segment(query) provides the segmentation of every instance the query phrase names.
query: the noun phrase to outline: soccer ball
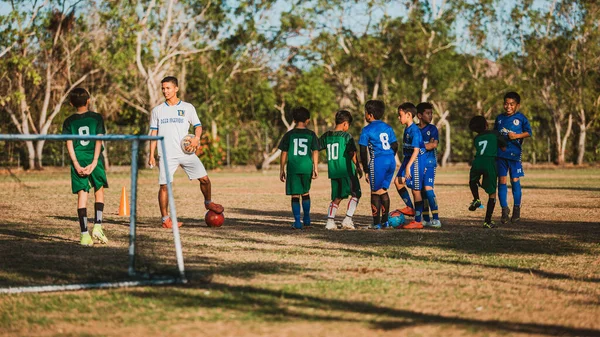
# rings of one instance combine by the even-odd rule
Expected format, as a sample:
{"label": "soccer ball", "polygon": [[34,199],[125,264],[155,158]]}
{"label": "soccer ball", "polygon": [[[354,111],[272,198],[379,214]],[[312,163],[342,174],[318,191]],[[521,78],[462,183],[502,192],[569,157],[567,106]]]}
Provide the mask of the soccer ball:
{"label": "soccer ball", "polygon": [[404,224],[405,222],[405,217],[403,213],[402,214],[399,210],[395,210],[389,213],[388,222],[393,228],[398,228]]}
{"label": "soccer ball", "polygon": [[223,225],[224,221],[224,217],[223,213],[217,213],[213,211],[210,210],[206,212],[205,218],[205,222],[208,227],[219,227]]}
{"label": "soccer ball", "polygon": [[195,136],[196,135],[188,134],[181,140],[181,145],[182,151],[186,154],[192,154],[196,152],[197,148],[198,147],[191,147],[191,141]]}

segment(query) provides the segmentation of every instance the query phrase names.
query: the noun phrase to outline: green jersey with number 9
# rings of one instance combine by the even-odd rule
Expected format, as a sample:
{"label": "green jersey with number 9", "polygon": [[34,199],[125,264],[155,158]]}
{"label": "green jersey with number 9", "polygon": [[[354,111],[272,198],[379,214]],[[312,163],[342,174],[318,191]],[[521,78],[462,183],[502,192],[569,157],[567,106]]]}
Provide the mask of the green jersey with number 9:
{"label": "green jersey with number 9", "polygon": [[[102,116],[96,112],[88,111],[81,114],[74,114],[70,116],[63,122],[62,135],[82,135],[80,136],[92,135],[105,134],[105,128]],[[95,140],[74,140],[73,145],[75,152],[90,152],[93,154],[95,147]]]}
{"label": "green jersey with number 9", "polygon": [[278,147],[282,152],[288,152],[287,170],[289,174],[312,174],[313,169],[312,152],[319,150],[319,147],[317,135],[311,130],[307,129],[292,129],[285,134]]}

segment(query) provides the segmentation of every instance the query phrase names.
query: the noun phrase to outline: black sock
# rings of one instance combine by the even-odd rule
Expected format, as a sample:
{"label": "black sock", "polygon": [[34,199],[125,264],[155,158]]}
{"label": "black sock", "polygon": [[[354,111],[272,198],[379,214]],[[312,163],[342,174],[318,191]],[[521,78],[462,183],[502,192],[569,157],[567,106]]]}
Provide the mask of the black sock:
{"label": "black sock", "polygon": [[388,216],[390,205],[390,200],[389,195],[386,191],[386,193],[380,195],[381,203],[381,210],[382,214],[381,217],[381,223],[384,223],[388,221]]}
{"label": "black sock", "polygon": [[477,181],[471,180],[469,183],[470,189],[474,199],[479,199],[479,197],[478,186]]}
{"label": "black sock", "polygon": [[485,220],[486,223],[490,223],[491,221],[492,216],[496,203],[496,198],[489,198],[488,200],[486,213]]}
{"label": "black sock", "polygon": [[421,222],[422,220],[422,215],[424,203],[422,199],[421,201],[415,201],[415,216],[414,218],[415,222]]}
{"label": "black sock", "polygon": [[100,224],[102,223],[103,215],[104,203],[101,203],[97,202],[94,204],[95,212],[95,222],[96,224]]}
{"label": "black sock", "polygon": [[88,231],[87,226],[87,209],[85,208],[78,208],[77,210],[80,227],[82,233]]}
{"label": "black sock", "polygon": [[380,224],[380,220],[381,202],[381,196],[376,194],[371,194],[371,204],[373,220],[373,224],[376,225]]}

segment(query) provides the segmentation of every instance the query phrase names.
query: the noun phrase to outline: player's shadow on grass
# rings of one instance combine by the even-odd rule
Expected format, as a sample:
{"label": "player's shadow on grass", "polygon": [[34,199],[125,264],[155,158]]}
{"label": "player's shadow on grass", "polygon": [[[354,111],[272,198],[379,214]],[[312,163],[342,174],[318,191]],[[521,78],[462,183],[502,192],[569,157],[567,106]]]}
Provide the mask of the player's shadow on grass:
{"label": "player's shadow on grass", "polygon": [[[103,224],[117,225],[122,226],[130,226],[130,221],[129,217],[122,217],[118,218],[110,216],[103,216]],[[78,226],[79,225],[79,221],[78,217],[72,216],[62,216],[56,215],[58,216],[51,216],[50,218],[75,224]],[[93,226],[93,216],[88,217],[88,226]],[[138,224],[143,224],[145,221],[138,221]]]}
{"label": "player's shadow on grass", "polygon": [[112,246],[88,247],[80,246],[78,241],[65,239],[57,236],[36,233],[27,228],[23,228],[18,224],[4,223],[0,230],[0,282],[0,286],[21,286],[76,283],[89,283],[107,281],[124,280],[128,278],[127,273],[128,257],[126,248],[110,247]]}
{"label": "player's shadow on grass", "polygon": [[[533,184],[533,185],[527,184],[523,186],[523,190],[531,189],[534,190],[552,190],[589,191],[591,192],[600,191],[600,187],[580,186],[542,186]],[[468,191],[469,189],[469,185],[464,183],[440,183],[436,182],[435,185],[437,187],[443,186],[444,187],[458,187],[463,188]],[[509,182],[508,185],[509,192],[511,190],[511,186]]]}
{"label": "player's shadow on grass", "polygon": [[[444,224],[441,230],[426,229],[420,230],[396,230],[392,229],[379,231],[366,230],[350,231],[325,231],[323,225],[326,217],[324,213],[312,213],[312,219],[317,225],[305,231],[299,231],[314,239],[318,239],[353,245],[363,246],[373,244],[395,246],[437,246],[441,248],[476,254],[489,253],[512,253],[516,254],[527,253],[562,255],[577,253],[590,253],[589,249],[580,244],[592,244],[600,242],[600,223],[562,221],[558,224],[554,221],[532,221],[524,219],[518,224],[501,225],[496,229],[491,230],[483,228],[480,224],[480,219],[459,220],[455,219],[444,219]],[[244,219],[261,215],[268,220],[252,220],[257,224],[244,229],[251,231],[262,231],[266,227],[277,227],[281,229],[286,229],[290,227],[291,222],[289,213],[282,211],[260,211],[237,208],[234,216],[228,219],[233,226],[248,221]],[[356,216],[355,222],[362,223],[370,223],[371,217]]]}
{"label": "player's shadow on grass", "polygon": [[[183,310],[204,308],[203,312],[207,310],[216,310],[220,313],[235,312],[237,317],[250,317],[267,322],[287,322],[302,321],[317,322],[368,323],[373,330],[384,330],[389,331],[434,324],[441,325],[457,326],[471,332],[474,329],[502,333],[542,334],[554,336],[571,335],[600,335],[600,330],[539,323],[525,323],[500,320],[483,320],[423,313],[378,305],[363,301],[328,298],[327,294],[321,297],[288,290],[277,290],[261,288],[256,286],[234,286],[218,283],[212,283],[195,286],[183,286],[183,289],[171,287],[152,292],[135,290],[129,293],[147,300],[151,299],[160,301],[160,307],[169,312],[176,310]],[[197,291],[190,291],[191,287]]]}

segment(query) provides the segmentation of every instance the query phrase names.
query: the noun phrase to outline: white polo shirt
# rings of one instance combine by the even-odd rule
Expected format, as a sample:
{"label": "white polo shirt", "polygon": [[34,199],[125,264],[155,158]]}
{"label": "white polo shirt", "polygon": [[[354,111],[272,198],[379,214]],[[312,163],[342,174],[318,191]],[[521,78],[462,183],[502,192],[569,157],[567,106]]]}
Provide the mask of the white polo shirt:
{"label": "white polo shirt", "polygon": [[[186,156],[182,150],[180,143],[184,136],[189,133],[190,125],[195,128],[202,125],[197,114],[196,110],[192,104],[180,100],[176,105],[170,106],[165,102],[153,108],[151,113],[150,130],[158,130],[158,135],[164,137],[165,145],[168,158],[174,158]],[[158,152],[158,156],[162,158],[162,149],[160,144],[157,144]]]}

